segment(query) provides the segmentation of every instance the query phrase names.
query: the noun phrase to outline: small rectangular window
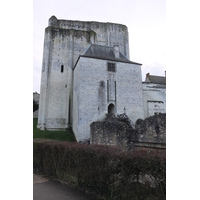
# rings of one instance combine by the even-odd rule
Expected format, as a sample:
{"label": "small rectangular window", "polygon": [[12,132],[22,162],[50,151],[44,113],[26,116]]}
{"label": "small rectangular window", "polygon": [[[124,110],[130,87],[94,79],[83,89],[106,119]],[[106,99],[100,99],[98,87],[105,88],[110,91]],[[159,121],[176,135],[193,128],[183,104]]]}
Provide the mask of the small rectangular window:
{"label": "small rectangular window", "polygon": [[116,65],[117,64],[108,62],[107,65],[107,70],[111,72],[116,72]]}

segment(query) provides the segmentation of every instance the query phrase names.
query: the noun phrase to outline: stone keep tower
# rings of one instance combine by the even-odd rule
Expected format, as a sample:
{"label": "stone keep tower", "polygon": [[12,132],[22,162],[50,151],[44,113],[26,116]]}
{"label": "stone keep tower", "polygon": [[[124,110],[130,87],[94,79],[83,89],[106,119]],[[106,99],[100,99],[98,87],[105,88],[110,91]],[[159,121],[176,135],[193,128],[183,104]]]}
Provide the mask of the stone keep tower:
{"label": "stone keep tower", "polygon": [[73,68],[79,56],[80,55],[86,52],[90,44],[95,44],[113,47],[113,46],[118,45],[122,53],[129,59],[129,47],[128,30],[125,25],[111,23],[89,22],[65,20],[59,20],[53,15],[49,20],[48,26],[45,30],[43,57],[41,80],[40,97],[40,103],[38,121],[38,128],[42,129],[53,130],[64,129],[73,124],[72,119],[73,99],[72,101],[73,79]]}

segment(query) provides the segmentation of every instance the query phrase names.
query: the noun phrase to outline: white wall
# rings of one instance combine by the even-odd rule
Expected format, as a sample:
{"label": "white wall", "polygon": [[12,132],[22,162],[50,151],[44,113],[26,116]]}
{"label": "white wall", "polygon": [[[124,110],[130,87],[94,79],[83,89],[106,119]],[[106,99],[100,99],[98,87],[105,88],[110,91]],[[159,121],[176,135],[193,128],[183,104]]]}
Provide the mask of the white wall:
{"label": "white wall", "polygon": [[91,43],[108,46],[112,47],[117,44],[120,46],[120,50],[128,59],[129,57],[129,42],[128,29],[125,25],[113,23],[107,23],[83,21],[67,20],[61,20],[57,19],[54,15],[49,20],[49,26],[53,26],[53,27],[61,29],[72,29],[86,31],[90,30],[88,34],[92,35],[92,32],[96,32],[94,36],[93,34],[91,38],[89,38],[90,42]]}
{"label": "white wall", "polygon": [[163,113],[166,113],[166,85],[162,84],[147,83],[143,83],[143,94],[144,112],[144,116],[145,118],[150,116],[155,115],[153,114],[159,112]]}
{"label": "white wall", "polygon": [[[140,65],[130,64],[128,63],[116,62],[116,72],[107,72],[107,60],[94,59],[90,58],[80,57],[79,61],[74,71],[74,79],[73,102],[73,128],[77,141],[88,139],[90,136],[90,124],[95,121],[104,117],[108,110],[108,106],[111,102],[115,105],[117,113],[115,114],[120,114],[124,113],[124,106],[128,112],[126,113],[133,122],[139,118],[143,118],[143,111],[142,88],[142,83],[141,70]],[[116,83],[116,101],[107,101],[107,81],[112,77]]]}
{"label": "white wall", "polygon": [[[120,44],[120,50],[129,58],[128,31],[126,26],[118,24],[93,22],[87,22],[64,20],[57,20],[55,16],[49,19],[49,25],[45,30],[42,71],[41,80],[40,99],[40,103],[38,123],[38,128],[51,130],[52,129],[64,129],[68,127],[68,123],[72,123],[72,103],[72,88],[73,79],[72,70],[80,54],[84,53],[91,43],[112,46],[116,44]],[[61,72],[61,65],[65,66],[62,74]]]}

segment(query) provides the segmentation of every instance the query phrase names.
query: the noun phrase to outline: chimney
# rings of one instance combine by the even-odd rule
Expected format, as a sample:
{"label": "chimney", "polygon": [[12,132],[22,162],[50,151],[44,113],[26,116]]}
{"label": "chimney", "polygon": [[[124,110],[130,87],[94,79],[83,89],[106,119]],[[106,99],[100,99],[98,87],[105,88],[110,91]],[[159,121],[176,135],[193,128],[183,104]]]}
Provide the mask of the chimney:
{"label": "chimney", "polygon": [[149,75],[151,74],[149,73],[146,74],[145,82],[149,82],[150,80]]}
{"label": "chimney", "polygon": [[166,76],[166,70],[165,72],[165,78]]}
{"label": "chimney", "polygon": [[113,48],[115,58],[119,58],[119,45],[114,45]]}

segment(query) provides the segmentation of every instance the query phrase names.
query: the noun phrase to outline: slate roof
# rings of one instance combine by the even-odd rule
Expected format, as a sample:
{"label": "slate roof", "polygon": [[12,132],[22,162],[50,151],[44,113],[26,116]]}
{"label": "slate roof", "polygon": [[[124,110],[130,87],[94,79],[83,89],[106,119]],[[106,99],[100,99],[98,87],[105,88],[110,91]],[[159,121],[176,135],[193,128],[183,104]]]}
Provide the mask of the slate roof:
{"label": "slate roof", "polygon": [[81,55],[81,57],[85,57],[101,59],[116,61],[121,62],[130,63],[135,64],[142,65],[142,64],[130,61],[127,57],[120,52],[119,53],[119,58],[117,58],[115,57],[113,47],[103,46],[99,45],[91,44],[83,55]]}
{"label": "slate roof", "polygon": [[159,84],[166,84],[166,77],[164,76],[160,76],[150,75],[149,73],[145,75],[147,76],[146,77],[145,82],[149,82]]}

